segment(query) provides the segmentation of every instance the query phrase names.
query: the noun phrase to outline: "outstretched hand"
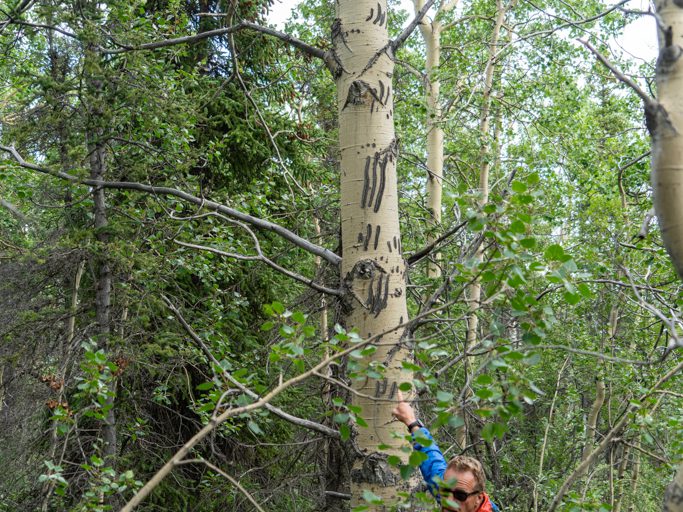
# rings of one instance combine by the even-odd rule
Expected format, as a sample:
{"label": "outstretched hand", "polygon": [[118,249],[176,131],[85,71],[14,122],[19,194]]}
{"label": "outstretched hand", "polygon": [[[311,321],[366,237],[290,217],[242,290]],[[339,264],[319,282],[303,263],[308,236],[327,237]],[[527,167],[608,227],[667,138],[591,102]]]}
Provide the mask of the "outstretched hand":
{"label": "outstretched hand", "polygon": [[399,421],[403,423],[407,426],[416,421],[416,417],[413,409],[410,404],[405,401],[403,396],[400,390],[398,392],[398,403],[392,412],[393,416]]}

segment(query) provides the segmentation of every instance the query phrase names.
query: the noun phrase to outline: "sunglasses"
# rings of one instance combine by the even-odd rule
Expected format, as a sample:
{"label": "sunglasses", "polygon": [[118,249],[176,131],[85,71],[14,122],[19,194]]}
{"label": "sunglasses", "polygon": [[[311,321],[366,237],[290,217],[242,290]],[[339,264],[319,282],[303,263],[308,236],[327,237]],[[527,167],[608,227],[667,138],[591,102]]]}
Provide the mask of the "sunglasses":
{"label": "sunglasses", "polygon": [[471,492],[467,492],[463,490],[459,489],[443,489],[442,494],[447,496],[452,495],[457,501],[462,502],[466,501],[470,496],[479,494],[483,491],[477,490]]}

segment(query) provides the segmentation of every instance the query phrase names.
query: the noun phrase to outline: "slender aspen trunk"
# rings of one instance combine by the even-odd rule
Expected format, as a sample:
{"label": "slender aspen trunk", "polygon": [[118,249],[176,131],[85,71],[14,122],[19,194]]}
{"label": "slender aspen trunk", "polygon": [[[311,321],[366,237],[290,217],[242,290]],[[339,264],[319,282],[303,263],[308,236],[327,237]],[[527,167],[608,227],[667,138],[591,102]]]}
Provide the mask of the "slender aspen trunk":
{"label": "slender aspen trunk", "polygon": [[[425,20],[419,26],[421,34],[425,43],[426,57],[426,70],[425,89],[427,105],[427,165],[428,171],[426,191],[427,197],[427,207],[429,211],[429,228],[428,243],[434,242],[438,237],[438,231],[441,221],[441,213],[443,182],[444,148],[444,132],[442,126],[442,111],[440,103],[440,94],[441,82],[437,73],[440,64],[442,23],[437,19],[439,15],[454,8],[458,1],[443,2],[433,22],[429,22]],[[427,276],[431,278],[437,278],[441,276],[441,253],[435,253],[428,263]],[[414,0],[415,14],[422,9],[425,0]]]}
{"label": "slender aspen trunk", "polygon": [[617,488],[616,497],[613,504],[614,510],[613,512],[620,512],[624,502],[625,490],[624,492],[623,478],[626,468],[628,462],[629,446],[622,444],[622,452],[621,459],[617,473]]}
{"label": "slender aspen trunk", "polygon": [[[355,443],[363,455],[354,464],[351,487],[352,495],[351,506],[366,504],[362,497],[364,491],[370,491],[384,499],[386,510],[398,500],[397,491],[407,485],[386,461],[386,454],[406,456],[400,449],[404,442],[391,434],[402,429],[392,416],[399,383],[412,380],[412,375],[402,369],[402,363],[408,359],[409,350],[402,340],[404,329],[392,329],[408,320],[405,287],[405,269],[399,226],[396,170],[397,144],[394,132],[392,79],[394,64],[387,31],[388,17],[386,0],[337,0],[337,16],[332,31],[340,71],[336,78],[339,121],[341,189],[341,222],[343,254],[341,273],[348,291],[346,303],[346,324],[364,338],[382,334],[375,353],[361,361],[361,365],[385,364],[386,370],[382,379],[364,377],[354,380],[353,388],[364,395],[354,395],[353,403],[362,409],[361,415],[370,426],[356,428]],[[382,453],[377,452],[380,444],[390,447]]]}
{"label": "slender aspen trunk", "polygon": [[677,1],[663,0],[656,0],[655,5],[658,16],[661,21],[659,39],[660,52],[656,67],[656,77],[658,102],[646,108],[646,122],[652,137],[652,170],[653,202],[665,246],[679,275],[683,278],[683,65],[680,58],[683,53],[683,48],[678,44],[683,36],[683,4]]}
{"label": "slender aspen trunk", "polygon": [[[547,442],[550,428],[552,424],[554,411],[560,388],[561,381],[564,371],[570,360],[568,356],[564,361],[563,365],[558,373],[555,389],[549,412],[546,426],[544,431],[544,435],[540,455],[538,475],[537,479],[540,481],[543,475],[545,455],[547,446]],[[535,485],[533,494],[534,506],[534,512],[538,512],[539,503],[538,502],[538,489]]]}
{"label": "slender aspen trunk", "polygon": [[[479,132],[481,139],[481,144],[479,154],[479,194],[478,204],[480,208],[488,204],[489,190],[489,178],[491,154],[491,143],[489,135],[490,123],[491,100],[493,89],[493,84],[497,62],[498,43],[505,18],[507,10],[502,0],[496,0],[496,16],[489,48],[489,54],[485,70],[482,106],[479,125]],[[469,287],[467,295],[469,306],[469,313],[467,317],[466,350],[468,351],[477,343],[477,332],[479,324],[478,312],[481,305],[481,281],[477,278]],[[456,439],[459,445],[465,447],[467,434],[467,425],[458,432]],[[474,255],[475,267],[483,262],[484,252],[480,245]]]}
{"label": "slender aspen trunk", "polygon": [[640,475],[641,455],[638,450],[640,447],[640,435],[638,435],[634,445],[636,449],[634,451],[634,459],[632,467],[632,471],[630,485],[630,499],[629,512],[638,512],[637,504],[639,503],[637,489]]}

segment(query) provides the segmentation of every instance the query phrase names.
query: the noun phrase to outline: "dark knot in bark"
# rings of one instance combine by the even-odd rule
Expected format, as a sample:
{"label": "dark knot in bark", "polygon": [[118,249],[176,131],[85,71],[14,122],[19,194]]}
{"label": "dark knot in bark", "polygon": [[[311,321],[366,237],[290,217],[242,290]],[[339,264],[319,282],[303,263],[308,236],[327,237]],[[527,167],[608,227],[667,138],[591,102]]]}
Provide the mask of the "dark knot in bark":
{"label": "dark knot in bark", "polygon": [[352,470],[351,477],[353,482],[358,483],[363,483],[376,484],[385,487],[393,486],[399,484],[401,480],[392,467],[387,461],[388,456],[386,454],[374,452],[364,458],[362,467]]}

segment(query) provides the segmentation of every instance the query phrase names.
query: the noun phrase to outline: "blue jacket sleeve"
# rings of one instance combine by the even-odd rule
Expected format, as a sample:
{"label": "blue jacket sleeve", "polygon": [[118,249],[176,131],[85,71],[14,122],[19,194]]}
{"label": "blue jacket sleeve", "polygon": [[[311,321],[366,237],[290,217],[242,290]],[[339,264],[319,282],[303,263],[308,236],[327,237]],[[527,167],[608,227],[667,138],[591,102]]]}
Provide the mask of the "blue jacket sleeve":
{"label": "blue jacket sleeve", "polygon": [[[447,467],[447,464],[443,455],[430,433],[426,428],[422,427],[419,431],[421,437],[431,440],[433,442],[428,446],[423,446],[414,441],[413,446],[414,449],[427,455],[427,459],[422,462],[420,466],[421,473],[431,493],[438,499],[439,495],[436,479],[441,479]],[[413,432],[413,440],[414,440],[418,431]]]}

